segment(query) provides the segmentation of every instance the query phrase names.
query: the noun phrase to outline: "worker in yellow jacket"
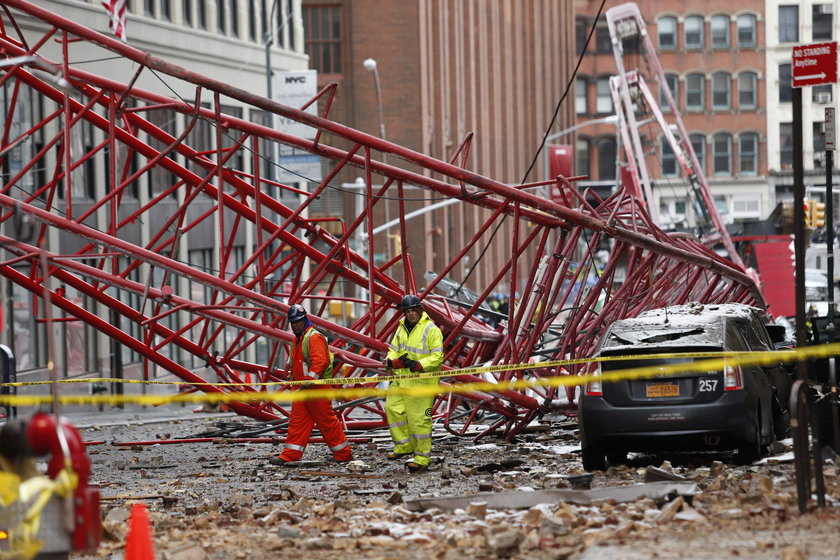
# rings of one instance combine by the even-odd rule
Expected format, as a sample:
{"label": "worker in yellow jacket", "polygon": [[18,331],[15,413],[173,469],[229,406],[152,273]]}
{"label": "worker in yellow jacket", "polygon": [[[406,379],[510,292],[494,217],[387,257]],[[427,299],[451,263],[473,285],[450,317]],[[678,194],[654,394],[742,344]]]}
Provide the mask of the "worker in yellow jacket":
{"label": "worker in yellow jacket", "polygon": [[[439,381],[438,377],[411,379],[410,372],[439,372],[444,358],[443,347],[443,337],[441,331],[423,310],[420,299],[416,295],[408,294],[402,298],[400,308],[404,315],[391,341],[389,350],[383,364],[390,372],[407,378],[391,381],[390,388],[406,388],[436,385]],[[391,436],[394,443],[394,450],[387,455],[390,460],[411,456],[411,460],[405,464],[410,472],[426,471],[430,463],[432,440],[432,407],[435,395],[405,395],[388,391],[385,408]]]}

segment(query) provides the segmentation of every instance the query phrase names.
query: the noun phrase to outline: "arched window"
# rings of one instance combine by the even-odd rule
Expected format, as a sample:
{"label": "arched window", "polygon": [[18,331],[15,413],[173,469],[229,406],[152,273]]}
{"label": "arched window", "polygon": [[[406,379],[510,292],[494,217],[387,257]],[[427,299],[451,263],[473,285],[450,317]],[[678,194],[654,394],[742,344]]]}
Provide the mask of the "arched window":
{"label": "arched window", "polygon": [[575,85],[576,92],[575,101],[576,114],[582,115],[589,113],[588,100],[588,79],[583,76],[578,76]]}
{"label": "arched window", "polygon": [[700,73],[694,73],[686,76],[686,109],[695,111],[704,109],[704,88],[705,76]]}
{"label": "arched window", "polygon": [[688,49],[701,49],[704,45],[704,20],[702,16],[690,16],[685,18],[684,24],[685,48]]}
{"label": "arched window", "polygon": [[711,44],[713,48],[728,48],[730,45],[730,18],[726,15],[716,15],[711,18],[710,31],[711,29]]}
{"label": "arched window", "polygon": [[615,138],[610,137],[599,140],[597,145],[598,153],[598,180],[611,180],[616,178],[616,161],[617,151]]}
{"label": "arched window", "polygon": [[578,137],[576,141],[575,166],[574,174],[579,175],[583,175],[590,176],[590,139]]}
{"label": "arched window", "polygon": [[669,143],[666,137],[663,135],[660,139],[661,169],[663,177],[672,177],[678,175],[678,169],[676,156]]}
{"label": "arched window", "polygon": [[737,39],[739,47],[756,47],[756,17],[751,14],[743,14],[738,16],[737,21]]}
{"label": "arched window", "polygon": [[713,108],[719,110],[728,110],[730,107],[730,99],[731,77],[729,73],[724,72],[714,73],[712,78]]}
{"label": "arched window", "polygon": [[677,48],[677,21],[675,17],[667,16],[662,16],[657,21],[657,27],[659,48],[665,50]]}
{"label": "arched window", "polygon": [[713,146],[713,171],[714,175],[728,175],[732,173],[732,136],[726,132],[714,135],[712,144]]}
{"label": "arched window", "polygon": [[603,78],[599,78],[596,82],[596,112],[600,114],[608,114],[613,113],[613,101],[609,86],[609,80],[608,76]]}
{"label": "arched window", "polygon": [[753,72],[743,72],[738,75],[738,104],[740,109],[755,109],[757,105],[757,74]]}
{"label": "arched window", "polygon": [[[665,74],[665,83],[670,91],[674,102],[677,103],[679,98],[679,91],[678,87],[679,81],[678,75],[674,74]],[[664,93],[664,88],[660,85],[659,97],[660,106],[664,112],[670,112],[670,108]]]}
{"label": "arched window", "polygon": [[700,170],[705,176],[706,168],[706,138],[704,134],[695,133],[688,136],[700,166]]}
{"label": "arched window", "polygon": [[758,172],[758,135],[754,133],[745,133],[740,135],[739,140],[739,155],[740,161],[739,170],[741,175],[756,175]]}
{"label": "arched window", "polygon": [[580,55],[583,53],[588,35],[589,27],[587,21],[582,18],[577,18],[575,22],[575,40],[576,54]]}

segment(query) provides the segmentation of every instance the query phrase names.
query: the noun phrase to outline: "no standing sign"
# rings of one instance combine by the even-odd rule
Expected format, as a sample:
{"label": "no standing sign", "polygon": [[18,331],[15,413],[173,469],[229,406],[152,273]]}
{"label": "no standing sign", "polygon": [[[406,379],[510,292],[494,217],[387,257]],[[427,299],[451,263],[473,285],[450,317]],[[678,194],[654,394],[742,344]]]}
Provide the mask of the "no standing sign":
{"label": "no standing sign", "polygon": [[796,88],[805,86],[836,83],[837,79],[837,42],[823,43],[797,46],[792,48],[792,87]]}

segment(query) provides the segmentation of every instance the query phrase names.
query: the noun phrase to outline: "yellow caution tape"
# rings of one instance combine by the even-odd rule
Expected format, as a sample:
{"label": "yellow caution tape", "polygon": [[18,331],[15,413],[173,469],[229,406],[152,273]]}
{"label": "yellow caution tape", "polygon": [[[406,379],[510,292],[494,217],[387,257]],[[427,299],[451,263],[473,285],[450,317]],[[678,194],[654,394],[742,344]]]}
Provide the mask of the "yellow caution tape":
{"label": "yellow caution tape", "polygon": [[[618,361],[630,359],[643,360],[682,358],[710,358],[733,357],[754,354],[741,352],[696,352],[694,353],[664,353],[624,356],[612,356],[513,364],[502,364],[490,366],[478,366],[433,372],[418,372],[360,377],[336,377],[332,378],[300,381],[290,380],[267,382],[201,382],[100,378],[78,378],[56,380],[60,384],[97,383],[113,383],[163,385],[186,385],[198,387],[206,386],[221,387],[253,387],[325,385],[371,384],[398,380],[453,377],[490,373],[556,368],[564,366],[600,362]],[[0,388],[45,385],[53,384],[52,380],[0,383]]]}
{"label": "yellow caution tape", "polygon": [[[840,342],[788,350],[740,353],[733,352],[677,353],[645,355],[615,356],[603,359],[589,359],[473,367],[431,373],[314,380],[310,382],[286,382],[229,384],[215,383],[198,384],[179,382],[173,383],[179,385],[235,386],[274,385],[322,385],[377,384],[384,381],[449,377],[481,373],[545,369],[573,363],[587,363],[633,359],[715,357],[691,362],[652,366],[573,376],[565,375],[503,381],[491,381],[444,385],[432,384],[408,387],[392,387],[385,389],[374,387],[347,387],[331,389],[324,388],[269,392],[265,391],[212,392],[204,394],[148,395],[63,395],[58,398],[62,404],[116,405],[129,403],[152,406],[168,403],[200,403],[263,402],[287,403],[315,399],[345,400],[371,396],[384,397],[387,393],[409,395],[432,395],[450,393],[521,391],[535,387],[568,387],[586,384],[593,381],[612,382],[634,379],[666,376],[699,371],[721,371],[727,366],[771,365],[775,363],[800,361],[840,355]],[[50,395],[0,395],[0,405],[35,406],[49,403],[54,398]],[[130,380],[106,380],[119,382]]]}

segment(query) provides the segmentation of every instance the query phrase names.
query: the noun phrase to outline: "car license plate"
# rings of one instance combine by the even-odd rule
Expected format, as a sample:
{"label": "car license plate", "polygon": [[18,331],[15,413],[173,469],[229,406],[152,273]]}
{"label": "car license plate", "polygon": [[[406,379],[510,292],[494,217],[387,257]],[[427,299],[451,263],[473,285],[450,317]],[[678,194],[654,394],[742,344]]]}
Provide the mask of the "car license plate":
{"label": "car license plate", "polygon": [[679,397],[679,383],[651,383],[646,386],[646,395],[648,398],[661,397]]}

